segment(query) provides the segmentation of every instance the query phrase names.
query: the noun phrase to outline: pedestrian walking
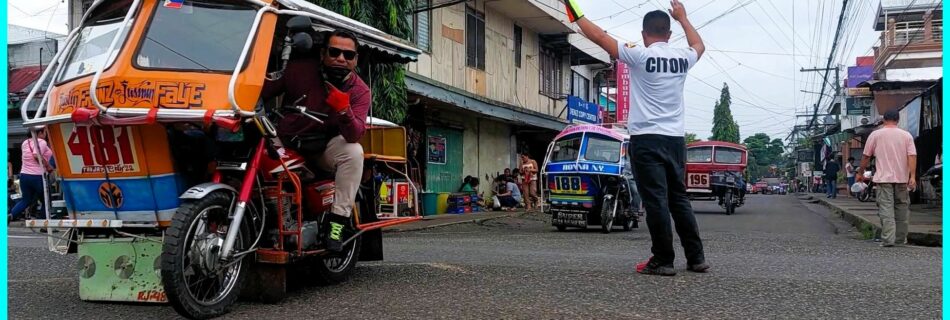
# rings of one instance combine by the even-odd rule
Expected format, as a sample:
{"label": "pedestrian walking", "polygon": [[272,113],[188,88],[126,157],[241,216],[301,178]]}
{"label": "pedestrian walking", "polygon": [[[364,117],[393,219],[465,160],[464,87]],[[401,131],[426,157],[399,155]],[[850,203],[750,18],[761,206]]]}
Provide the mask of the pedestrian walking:
{"label": "pedestrian walking", "polygon": [[830,199],[835,199],[837,195],[837,177],[840,170],[840,166],[835,160],[833,155],[825,165],[824,176],[826,183],[826,197]]}
{"label": "pedestrian walking", "polygon": [[877,187],[876,197],[878,210],[882,225],[882,241],[881,246],[890,247],[896,244],[905,244],[908,230],[910,205],[909,192],[916,189],[916,161],[917,153],[913,138],[910,133],[898,127],[899,115],[898,110],[889,110],[884,115],[884,126],[870,134],[866,142],[860,167],[857,172],[859,180],[871,157],[876,157],[876,169],[872,178]]}
{"label": "pedestrian walking", "polygon": [[[690,22],[682,4],[676,0],[671,1],[669,13],[657,10],[648,13],[643,17],[642,28],[643,46],[620,44],[602,29],[585,18],[574,0],[565,0],[570,22],[576,22],[585,35],[615,58],[626,64],[630,70],[630,95],[633,100],[627,127],[631,134],[629,148],[638,185],[647,212],[646,219],[651,236],[653,256],[637,265],[638,273],[670,276],[675,275],[673,239],[671,216],[685,252],[688,271],[705,272],[709,267],[705,259],[697,224],[686,192],[685,179],[685,128],[683,94],[687,73],[703,55],[705,47],[701,38]],[[671,33],[671,17],[682,25],[689,46],[684,48],[673,47],[669,44]]]}
{"label": "pedestrian walking", "polygon": [[43,173],[50,172],[54,169],[49,163],[53,154],[46,141],[46,133],[44,129],[36,132],[37,139],[28,138],[21,144],[21,159],[22,163],[19,178],[20,184],[21,198],[13,208],[9,211],[8,221],[19,219],[21,214],[28,208],[36,203],[36,201],[42,199],[44,190],[43,181]]}
{"label": "pedestrian walking", "polygon": [[523,175],[522,190],[524,193],[525,205],[526,211],[531,211],[537,207],[538,195],[538,190],[537,186],[538,180],[538,165],[536,161],[530,158],[526,151],[520,155],[521,169],[521,174]]}

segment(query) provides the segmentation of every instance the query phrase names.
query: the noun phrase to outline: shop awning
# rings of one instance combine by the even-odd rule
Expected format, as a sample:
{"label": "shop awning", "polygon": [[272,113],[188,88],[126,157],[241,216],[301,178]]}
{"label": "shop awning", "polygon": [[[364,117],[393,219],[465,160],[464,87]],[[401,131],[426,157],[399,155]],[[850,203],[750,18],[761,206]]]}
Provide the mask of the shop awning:
{"label": "shop awning", "polygon": [[537,127],[557,131],[563,130],[567,125],[565,120],[537,112],[523,109],[495,101],[490,101],[459,89],[453,88],[411,72],[407,72],[405,80],[408,91],[430,99],[466,110],[492,117],[507,122]]}

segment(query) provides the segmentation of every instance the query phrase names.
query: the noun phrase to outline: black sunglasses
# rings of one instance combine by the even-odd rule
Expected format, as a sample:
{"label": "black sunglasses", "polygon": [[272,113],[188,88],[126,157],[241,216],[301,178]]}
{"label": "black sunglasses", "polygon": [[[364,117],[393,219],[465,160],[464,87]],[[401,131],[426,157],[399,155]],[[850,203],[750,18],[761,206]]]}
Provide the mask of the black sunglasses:
{"label": "black sunglasses", "polygon": [[327,50],[328,55],[332,58],[336,58],[342,54],[346,60],[352,60],[356,57],[357,53],[356,51],[349,50],[345,50],[333,47],[328,47]]}

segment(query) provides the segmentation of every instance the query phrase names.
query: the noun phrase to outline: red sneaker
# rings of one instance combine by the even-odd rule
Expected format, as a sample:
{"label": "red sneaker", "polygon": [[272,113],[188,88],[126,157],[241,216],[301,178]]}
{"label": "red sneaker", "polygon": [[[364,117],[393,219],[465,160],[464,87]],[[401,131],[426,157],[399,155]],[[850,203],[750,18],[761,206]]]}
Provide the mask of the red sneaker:
{"label": "red sneaker", "polygon": [[662,266],[658,264],[653,263],[651,258],[636,265],[636,269],[638,273],[650,275],[675,276],[676,272],[672,266]]}

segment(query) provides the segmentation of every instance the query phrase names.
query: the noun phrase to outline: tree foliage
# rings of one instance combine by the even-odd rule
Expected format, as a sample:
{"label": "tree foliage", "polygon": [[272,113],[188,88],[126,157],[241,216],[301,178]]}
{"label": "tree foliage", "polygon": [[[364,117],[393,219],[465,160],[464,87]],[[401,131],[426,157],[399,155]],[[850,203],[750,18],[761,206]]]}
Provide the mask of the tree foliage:
{"label": "tree foliage", "polygon": [[[408,39],[412,32],[410,16],[415,7],[415,0],[307,0],[310,2],[376,28],[391,35],[404,39]],[[408,112],[407,96],[405,81],[405,70],[402,64],[394,63],[384,64],[361,57],[357,73],[370,85],[373,95],[372,116],[396,123],[402,123]]]}
{"label": "tree foliage", "polygon": [[698,139],[696,134],[694,133],[686,133],[685,136],[685,140],[686,144],[688,144],[694,142],[701,141],[701,139]]}
{"label": "tree foliage", "polygon": [[728,85],[724,83],[720,99],[715,104],[712,135],[709,140],[730,142],[735,143],[739,143],[740,139],[739,126],[733,119],[730,108],[731,104],[731,100]]}
{"label": "tree foliage", "polygon": [[769,176],[769,167],[772,165],[780,165],[784,160],[783,156],[784,150],[784,142],[780,139],[771,139],[766,133],[758,133],[748,137],[743,142],[749,152],[749,165],[747,169],[752,178],[756,178]]}

